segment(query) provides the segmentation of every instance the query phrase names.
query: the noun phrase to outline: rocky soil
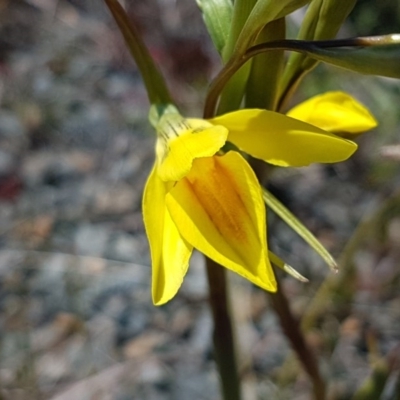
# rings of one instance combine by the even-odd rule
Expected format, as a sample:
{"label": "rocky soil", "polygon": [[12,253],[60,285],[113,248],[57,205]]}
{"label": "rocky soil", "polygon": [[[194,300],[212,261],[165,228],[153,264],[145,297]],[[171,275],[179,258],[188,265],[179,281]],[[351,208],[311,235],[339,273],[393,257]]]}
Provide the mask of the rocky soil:
{"label": "rocky soil", "polygon": [[[154,137],[147,121],[148,102],[141,80],[104,5],[94,1],[0,0],[0,398],[6,400],[129,400],[219,400],[218,379],[212,357],[211,335],[212,323],[207,302],[207,289],[201,256],[195,253],[186,279],[178,296],[166,306],[156,308],[151,304],[149,254],[141,216],[141,194],[153,160]],[[349,399],[351,392],[367,378],[376,360],[389,360],[391,371],[382,399],[398,399],[399,388],[400,297],[399,248],[400,240],[398,154],[394,146],[381,150],[382,146],[396,143],[400,117],[394,108],[384,112],[400,95],[397,82],[363,77],[351,87],[384,120],[381,130],[362,139],[359,155],[348,162],[332,167],[313,166],[305,169],[279,171],[269,184],[274,191],[341,261],[342,272],[335,279],[320,259],[271,213],[270,217],[271,247],[312,281],[306,285],[284,277],[282,285],[298,318],[304,315],[324,278],[337,283],[318,301],[323,310],[316,313],[306,338],[318,354],[322,370],[330,385],[331,399]],[[267,399],[310,399],[310,382],[298,365],[265,293],[232,275],[232,301],[235,317],[246,400]],[[149,47],[169,78],[176,95],[186,111],[199,115],[206,81],[216,71],[218,58],[212,51],[193,1],[138,1],[131,9],[140,20]],[[341,79],[337,89],[345,89],[356,77],[335,71]]]}

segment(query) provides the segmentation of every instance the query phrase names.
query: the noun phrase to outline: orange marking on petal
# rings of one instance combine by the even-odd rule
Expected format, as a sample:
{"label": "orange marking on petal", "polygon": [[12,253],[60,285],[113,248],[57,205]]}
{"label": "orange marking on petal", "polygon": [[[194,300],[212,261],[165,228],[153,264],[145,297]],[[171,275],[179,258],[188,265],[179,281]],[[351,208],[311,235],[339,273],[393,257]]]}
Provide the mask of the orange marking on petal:
{"label": "orange marking on petal", "polygon": [[210,159],[198,159],[192,173],[185,177],[199,202],[222,236],[228,237],[241,244],[249,243],[253,240],[259,241],[257,236],[253,234],[258,229],[254,225],[241,196],[241,191],[230,171],[218,162],[217,156]]}

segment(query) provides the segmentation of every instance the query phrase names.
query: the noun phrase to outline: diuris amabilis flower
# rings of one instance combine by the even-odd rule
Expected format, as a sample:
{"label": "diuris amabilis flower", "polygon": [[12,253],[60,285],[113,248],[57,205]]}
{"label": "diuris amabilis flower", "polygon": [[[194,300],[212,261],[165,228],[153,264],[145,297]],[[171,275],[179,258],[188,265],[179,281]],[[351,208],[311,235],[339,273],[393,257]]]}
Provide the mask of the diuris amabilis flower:
{"label": "diuris amabilis flower", "polygon": [[143,209],[145,226],[150,245],[152,264],[152,297],[155,304],[160,305],[170,300],[177,292],[187,271],[190,257],[194,248],[223,266],[237,273],[263,289],[274,292],[277,286],[268,255],[266,236],[266,217],[261,188],[253,171],[243,156],[238,151],[219,152],[227,141],[254,157],[279,166],[305,166],[315,162],[329,163],[343,161],[352,155],[358,146],[354,142],[341,138],[312,125],[275,112],[257,109],[247,109],[229,113],[209,120],[184,118],[175,111],[163,114],[157,124],[156,161],[146,184],[143,200]]}

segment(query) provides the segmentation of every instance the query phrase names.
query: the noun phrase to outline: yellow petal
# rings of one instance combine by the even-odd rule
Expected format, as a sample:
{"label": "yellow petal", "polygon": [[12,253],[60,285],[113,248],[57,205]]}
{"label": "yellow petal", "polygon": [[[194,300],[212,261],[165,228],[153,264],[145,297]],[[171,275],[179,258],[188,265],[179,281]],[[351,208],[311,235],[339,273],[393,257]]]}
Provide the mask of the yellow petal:
{"label": "yellow petal", "polygon": [[344,92],[336,91],[329,92],[313,97],[290,110],[287,114],[289,116],[316,126],[329,132],[336,133],[346,132],[351,133],[361,133],[376,127],[377,122],[370,112],[360,103],[352,97]]}
{"label": "yellow petal", "polygon": [[257,285],[269,291],[276,291],[276,281],[268,257],[266,242],[266,216],[261,190],[253,171],[241,155],[236,152],[228,152],[226,155],[197,159],[193,163],[192,171],[183,179],[176,184],[166,196],[166,203],[172,217],[183,237],[197,249],[218,263],[232,270]]}
{"label": "yellow petal", "polygon": [[171,299],[177,292],[181,285],[188,268],[189,259],[192,252],[193,247],[183,239],[172,220],[165,203],[165,196],[168,190],[171,185],[165,183],[159,178],[154,167],[147,181],[143,198],[143,213],[145,226],[150,246],[152,265],[152,295],[154,304],[159,305],[163,304]]}
{"label": "yellow petal", "polygon": [[230,113],[214,118],[210,122],[227,127],[229,131],[228,141],[232,142],[240,149],[253,156],[269,163],[281,166],[292,166],[297,167],[306,166],[312,163],[329,163],[343,161],[352,155],[358,147],[354,142],[340,138],[311,125],[272,111],[253,109],[248,109]]}
{"label": "yellow petal", "polygon": [[164,124],[159,132],[156,148],[157,159],[159,164],[158,169],[159,177],[164,181],[176,181],[187,175],[191,168],[193,160],[196,158],[211,156],[218,152],[225,143],[228,135],[227,129],[222,126],[215,126],[204,120],[200,119],[181,119],[176,122]]}

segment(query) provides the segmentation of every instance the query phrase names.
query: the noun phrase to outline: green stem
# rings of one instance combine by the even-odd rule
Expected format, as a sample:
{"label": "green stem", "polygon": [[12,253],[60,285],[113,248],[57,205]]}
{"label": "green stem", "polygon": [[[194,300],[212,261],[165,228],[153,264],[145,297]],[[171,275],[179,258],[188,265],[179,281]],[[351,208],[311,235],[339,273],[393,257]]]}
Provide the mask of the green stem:
{"label": "green stem", "polygon": [[313,385],[314,400],[324,400],[326,396],[326,388],[325,383],[320,374],[317,361],[312,351],[306,342],[303,334],[300,329],[298,319],[294,317],[290,309],[288,301],[281,287],[278,287],[278,291],[275,293],[270,293],[269,296],[273,307],[279,318],[281,326],[285,335],[290,342],[300,361],[311,380]]}
{"label": "green stem", "polygon": [[[237,45],[238,37],[240,36],[244,26],[253,8],[257,2],[257,0],[238,0],[234,2],[232,20],[230,27],[230,31],[228,37],[226,45],[223,51],[223,59],[226,63],[231,57]],[[244,47],[244,52],[245,51],[246,47]]]}
{"label": "green stem", "polygon": [[[304,70],[298,72],[290,78],[290,81],[286,84],[285,88],[282,93],[278,102],[277,109],[278,111],[282,112],[285,108],[289,100],[297,89],[299,84],[303,78],[310,70]],[[316,61],[314,66],[318,65],[318,61]]]}
{"label": "green stem", "polygon": [[386,44],[394,42],[394,40],[398,40],[396,35],[384,35],[386,36],[366,37],[345,39],[333,40],[309,41],[295,40],[279,40],[261,44],[251,47],[241,56],[231,58],[220,72],[211,83],[208,91],[204,109],[204,118],[210,118],[214,116],[215,110],[219,95],[232,76],[249,60],[259,54],[273,50],[284,50],[300,52],[304,52],[314,47],[322,48],[343,47],[363,47]]}
{"label": "green stem", "polygon": [[222,392],[224,400],[241,400],[240,381],[237,365],[234,336],[230,311],[228,296],[228,283],[226,279],[226,273],[224,268],[216,263],[212,260],[207,258],[206,260],[209,289],[209,298],[214,324],[213,341],[214,345],[215,359],[219,372]]}
{"label": "green stem", "polygon": [[[250,65],[237,70],[232,79],[226,82],[223,89],[218,107],[218,114],[223,114],[238,109],[242,100],[250,70]],[[231,27],[226,45],[223,51],[223,59],[225,63],[230,59],[237,43],[237,40],[240,35],[244,25],[256,2],[256,0],[236,0],[234,3],[233,13]]]}
{"label": "green stem", "polygon": [[104,0],[115,20],[124,38],[129,50],[137,65],[142,77],[149,97],[150,103],[155,104],[167,104],[172,103],[168,89],[162,76],[155,64],[135,25],[129,20],[125,11],[117,0]]}

